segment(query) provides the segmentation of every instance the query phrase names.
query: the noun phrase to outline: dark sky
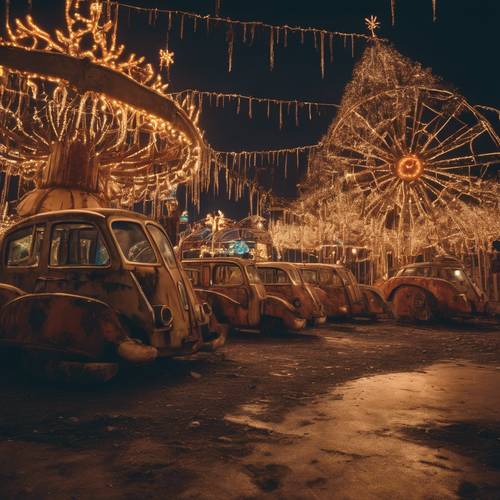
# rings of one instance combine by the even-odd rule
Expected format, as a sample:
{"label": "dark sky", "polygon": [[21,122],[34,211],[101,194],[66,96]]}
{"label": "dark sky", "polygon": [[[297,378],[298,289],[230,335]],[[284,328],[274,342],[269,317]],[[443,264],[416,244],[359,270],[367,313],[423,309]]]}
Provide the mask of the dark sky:
{"label": "dark sky", "polygon": [[[390,0],[279,0],[253,1],[221,0],[221,16],[250,21],[261,21],[272,24],[323,28],[328,30],[366,33],[364,18],[373,14],[383,23],[378,35],[389,39],[401,53],[429,67],[463,94],[471,102],[500,107],[498,76],[498,32],[500,28],[500,0],[437,0],[437,22],[432,21],[432,0],[396,0],[396,25],[391,27]],[[213,27],[208,37],[204,27],[193,33],[192,22],[186,21],[183,41],[179,37],[179,26],[175,25],[170,35],[169,48],[175,52],[175,63],[171,70],[171,90],[176,91],[189,88],[246,94],[257,96],[339,103],[344,86],[351,76],[353,66],[363,50],[364,42],[355,42],[355,57],[349,48],[344,50],[339,40],[334,41],[334,64],[327,63],[325,79],[320,78],[319,52],[313,48],[312,37],[301,47],[299,37],[290,35],[287,48],[277,47],[275,69],[269,72],[267,35],[258,32],[253,47],[244,46],[237,31],[234,45],[233,72],[227,73],[227,47],[224,27]],[[316,143],[325,132],[334,114],[331,110],[310,122],[305,115],[297,128],[292,115],[280,131],[277,115],[267,121],[265,106],[255,107],[252,121],[244,114],[236,115],[235,107],[227,109],[206,109],[202,116],[201,125],[209,142],[218,150],[235,150],[272,149]],[[130,17],[122,11],[120,37],[130,50],[144,55],[154,63],[158,63],[158,49],[166,46],[167,18],[160,16],[154,25],[149,24],[148,16],[132,12]],[[216,0],[123,0],[127,4],[214,14]],[[63,0],[32,0],[34,18],[48,28],[63,23]],[[221,207],[229,216],[240,217],[247,213],[246,201],[234,203],[207,195],[203,202],[202,213]],[[282,170],[275,172],[274,189],[280,195],[292,195],[306,164],[304,156],[300,173],[290,168],[288,178],[284,179]],[[28,4],[28,0],[13,0],[14,9],[20,11]]]}

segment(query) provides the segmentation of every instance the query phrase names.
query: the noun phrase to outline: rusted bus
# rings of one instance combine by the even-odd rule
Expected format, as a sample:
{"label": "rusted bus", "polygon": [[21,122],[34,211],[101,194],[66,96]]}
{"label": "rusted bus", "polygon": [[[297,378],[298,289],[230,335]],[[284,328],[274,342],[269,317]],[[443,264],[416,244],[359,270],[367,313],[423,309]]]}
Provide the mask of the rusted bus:
{"label": "rusted bus", "polygon": [[185,355],[198,351],[208,338],[213,345],[222,341],[210,331],[210,308],[200,302],[173,251],[167,236],[161,226],[137,213],[112,209],[70,210],[50,212],[30,217],[11,227],[4,235],[0,248],[2,283],[0,287],[0,341],[33,350],[58,352],[58,358],[73,359],[73,353],[79,351],[83,360],[95,362],[125,360],[131,362],[147,362],[159,356]]}
{"label": "rusted bus", "polygon": [[228,325],[233,328],[248,329],[260,329],[264,332],[275,327],[282,327],[287,330],[297,330],[304,327],[305,321],[299,317],[293,306],[280,297],[268,296],[265,288],[260,279],[254,261],[235,257],[216,257],[210,258],[184,260],[183,265],[191,280],[199,296],[210,304],[218,321]]}
{"label": "rusted bus", "polygon": [[312,324],[317,325],[323,324],[326,320],[325,310],[316,292],[313,287],[305,283],[295,264],[286,262],[258,262],[257,266],[261,280],[265,286],[268,296],[273,297],[277,297],[285,301],[292,306],[294,311],[302,318]]}
{"label": "rusted bus", "polygon": [[438,317],[469,317],[483,314],[488,312],[488,305],[485,295],[466,273],[465,268],[453,259],[441,259],[431,262],[413,264],[403,267],[395,276],[381,285],[382,292],[391,305],[395,318],[422,321],[428,321]]}
{"label": "rusted bus", "polygon": [[324,307],[328,317],[332,318],[355,317],[384,317],[390,314],[389,308],[381,294],[376,289],[358,283],[352,272],[340,265],[316,263],[295,264],[300,271],[304,281],[314,288]]}

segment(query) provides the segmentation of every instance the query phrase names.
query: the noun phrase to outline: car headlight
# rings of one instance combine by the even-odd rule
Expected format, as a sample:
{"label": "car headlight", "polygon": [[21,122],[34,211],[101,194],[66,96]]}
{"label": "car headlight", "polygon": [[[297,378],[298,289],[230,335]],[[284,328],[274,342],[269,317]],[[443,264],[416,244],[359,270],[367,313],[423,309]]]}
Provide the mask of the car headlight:
{"label": "car headlight", "polygon": [[171,328],[173,323],[173,314],[171,310],[168,306],[160,305],[154,307],[154,313],[156,326],[162,328]]}
{"label": "car headlight", "polygon": [[160,310],[160,316],[162,324],[167,327],[171,327],[173,322],[173,316],[172,312],[170,308],[166,306],[162,306]]}

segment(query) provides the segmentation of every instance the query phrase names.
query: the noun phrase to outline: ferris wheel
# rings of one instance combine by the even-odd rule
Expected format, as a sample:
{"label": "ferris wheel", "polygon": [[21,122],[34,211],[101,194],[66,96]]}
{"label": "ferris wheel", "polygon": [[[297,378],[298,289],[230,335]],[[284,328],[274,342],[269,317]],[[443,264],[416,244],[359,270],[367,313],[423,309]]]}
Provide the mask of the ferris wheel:
{"label": "ferris wheel", "polygon": [[436,209],[441,209],[460,201],[482,204],[496,201],[496,196],[485,187],[500,160],[500,140],[493,126],[479,110],[471,105],[461,96],[449,90],[419,86],[405,86],[383,91],[362,99],[343,109],[329,132],[325,145],[324,158],[346,188],[361,191],[364,196],[363,214],[393,229],[411,226],[418,220],[431,219]]}

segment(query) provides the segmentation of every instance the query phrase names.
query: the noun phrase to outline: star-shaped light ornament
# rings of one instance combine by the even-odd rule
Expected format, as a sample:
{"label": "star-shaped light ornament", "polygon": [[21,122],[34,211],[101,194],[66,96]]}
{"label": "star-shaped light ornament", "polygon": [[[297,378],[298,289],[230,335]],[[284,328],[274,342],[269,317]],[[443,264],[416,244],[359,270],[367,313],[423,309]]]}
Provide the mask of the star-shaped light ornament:
{"label": "star-shaped light ornament", "polygon": [[160,69],[164,67],[168,69],[173,63],[174,65],[174,52],[170,51],[167,48],[166,50],[160,49],[159,55],[160,59]]}
{"label": "star-shaped light ornament", "polygon": [[365,22],[368,29],[371,33],[371,35],[374,39],[377,36],[375,32],[380,26],[380,22],[378,20],[377,16],[372,15],[368,18],[365,18]]}

